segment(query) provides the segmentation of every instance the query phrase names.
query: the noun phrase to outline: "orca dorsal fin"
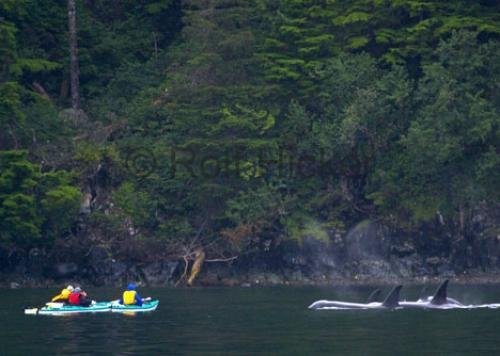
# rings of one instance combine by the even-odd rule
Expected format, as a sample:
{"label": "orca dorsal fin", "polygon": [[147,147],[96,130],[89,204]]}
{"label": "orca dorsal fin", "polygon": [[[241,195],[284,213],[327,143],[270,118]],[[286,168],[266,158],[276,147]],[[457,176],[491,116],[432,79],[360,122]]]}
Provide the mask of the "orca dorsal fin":
{"label": "orca dorsal fin", "polygon": [[420,292],[419,295],[418,300],[424,300],[422,299],[426,298],[425,291],[426,293],[427,287],[428,286],[423,286],[423,287]]}
{"label": "orca dorsal fin", "polygon": [[375,289],[369,296],[367,300],[367,303],[377,302],[380,299],[381,291],[380,289]]}
{"label": "orca dorsal fin", "polygon": [[450,280],[445,280],[438,288],[435,293],[430,303],[434,305],[439,305],[446,304],[447,302],[447,288],[449,281]]}
{"label": "orca dorsal fin", "polygon": [[397,285],[399,286],[394,287],[388,295],[382,304],[384,307],[389,308],[394,308],[398,306],[399,304],[399,295],[402,288],[402,285]]}

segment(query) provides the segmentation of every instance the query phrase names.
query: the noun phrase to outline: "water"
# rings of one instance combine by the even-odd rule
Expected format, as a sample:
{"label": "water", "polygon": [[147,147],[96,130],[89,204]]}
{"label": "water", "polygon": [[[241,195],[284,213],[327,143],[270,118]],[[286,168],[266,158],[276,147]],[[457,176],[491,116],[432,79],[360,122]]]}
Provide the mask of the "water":
{"label": "water", "polygon": [[[333,354],[346,355],[489,355],[500,355],[500,310],[480,310],[312,311],[306,307],[316,299],[335,299],[363,301],[371,289],[366,287],[346,288],[307,288],[278,287],[270,288],[141,289],[142,295],[160,298],[160,306],[154,313],[131,316],[109,313],[57,317],[23,315],[23,307],[36,306],[58,291],[45,289],[1,290],[0,321],[0,355],[50,355],[54,354],[133,355],[193,355],[245,355],[258,354],[305,355]],[[500,302],[500,286],[450,286],[449,295],[467,303],[481,303]],[[89,295],[98,300],[116,299],[117,290],[88,288]],[[403,289],[402,298],[417,299],[420,287]]]}

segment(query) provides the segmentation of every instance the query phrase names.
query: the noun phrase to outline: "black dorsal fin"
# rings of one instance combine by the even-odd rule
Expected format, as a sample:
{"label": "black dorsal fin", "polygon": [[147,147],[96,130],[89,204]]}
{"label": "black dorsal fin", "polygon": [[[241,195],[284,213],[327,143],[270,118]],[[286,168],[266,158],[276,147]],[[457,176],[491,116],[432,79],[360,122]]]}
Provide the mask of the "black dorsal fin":
{"label": "black dorsal fin", "polygon": [[382,304],[385,307],[390,308],[394,308],[398,306],[399,304],[399,295],[402,288],[402,285],[397,285],[399,286],[394,287],[390,293],[388,295]]}
{"label": "black dorsal fin", "polygon": [[447,288],[449,281],[450,280],[445,280],[438,288],[435,293],[431,301],[431,304],[435,305],[439,305],[446,304],[447,302]]}
{"label": "black dorsal fin", "polygon": [[375,289],[370,295],[367,300],[367,303],[370,303],[379,301],[381,293],[381,290],[379,289]]}

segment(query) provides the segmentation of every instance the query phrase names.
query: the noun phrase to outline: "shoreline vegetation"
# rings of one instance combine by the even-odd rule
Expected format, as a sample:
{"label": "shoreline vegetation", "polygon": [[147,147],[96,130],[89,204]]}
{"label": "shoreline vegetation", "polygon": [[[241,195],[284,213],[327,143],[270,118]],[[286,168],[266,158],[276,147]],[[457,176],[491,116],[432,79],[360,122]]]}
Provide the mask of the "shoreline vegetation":
{"label": "shoreline vegetation", "polygon": [[500,268],[500,67],[500,5],[498,1],[435,1],[141,0],[81,0],[1,0],[0,5],[0,285],[26,285],[78,279],[98,286],[117,285],[130,278],[146,285],[194,286],[255,284],[311,283],[328,279],[357,283],[357,279],[382,282],[388,278],[450,278],[474,275],[480,280],[495,281]]}

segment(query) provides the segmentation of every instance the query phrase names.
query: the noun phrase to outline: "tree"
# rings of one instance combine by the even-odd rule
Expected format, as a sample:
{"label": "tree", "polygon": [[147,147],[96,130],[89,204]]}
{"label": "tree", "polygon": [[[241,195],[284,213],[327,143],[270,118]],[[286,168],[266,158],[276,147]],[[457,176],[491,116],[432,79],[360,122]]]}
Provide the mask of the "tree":
{"label": "tree", "polygon": [[75,111],[80,109],[79,81],[79,75],[78,52],[77,35],[76,12],[76,7],[75,0],[68,0],[68,21],[69,37],[70,59],[70,77],[71,87],[72,107]]}
{"label": "tree", "polygon": [[20,247],[25,248],[50,246],[54,239],[68,232],[77,216],[81,197],[80,190],[71,184],[71,175],[64,171],[57,171],[44,173],[40,171],[40,166],[27,161],[27,151],[0,151],[0,246],[10,248]]}
{"label": "tree", "polygon": [[454,231],[453,254],[463,262],[466,245],[475,246],[472,230],[472,219],[478,206],[482,204],[495,204],[498,200],[498,174],[500,157],[499,142],[499,122],[500,106],[497,98],[498,84],[488,79],[500,75],[498,63],[498,42],[479,44],[473,32],[454,32],[449,40],[441,42],[437,50],[438,61],[424,67],[424,75],[419,85],[417,95],[419,108],[406,133],[401,139],[396,150],[389,154],[372,177],[377,191],[370,195],[387,214],[401,213],[400,220],[404,222],[404,215],[408,214],[415,225],[432,221],[438,216]]}
{"label": "tree", "polygon": [[[28,114],[35,108],[43,107],[44,112],[52,104],[40,82],[43,76],[56,71],[61,68],[60,64],[48,58],[43,51],[32,50],[19,45],[33,40],[33,33],[30,21],[35,15],[29,11],[30,1],[3,1],[0,5],[0,16],[2,20],[0,24],[0,82],[0,149],[17,148],[25,147],[26,143],[33,140],[33,130],[39,122]],[[53,123],[53,116],[50,120],[47,115],[41,112],[38,116]],[[42,47],[46,43],[36,43],[36,46]],[[25,36],[28,30],[32,36]]]}
{"label": "tree", "polygon": [[342,52],[356,53],[364,51],[381,60],[385,64],[405,64],[409,68],[411,77],[419,77],[422,64],[433,60],[433,50],[441,39],[446,38],[453,30],[464,29],[473,30],[481,38],[497,38],[500,34],[500,26],[496,17],[500,6],[494,2],[481,2],[457,1],[453,2],[431,1],[416,1],[358,0],[348,1],[306,0],[302,1],[278,0],[266,2],[265,12],[270,19],[272,26],[262,46],[261,55],[265,69],[266,78],[272,82],[281,83],[285,98],[291,93],[300,97],[314,95],[315,78],[314,73],[324,62]]}

